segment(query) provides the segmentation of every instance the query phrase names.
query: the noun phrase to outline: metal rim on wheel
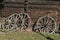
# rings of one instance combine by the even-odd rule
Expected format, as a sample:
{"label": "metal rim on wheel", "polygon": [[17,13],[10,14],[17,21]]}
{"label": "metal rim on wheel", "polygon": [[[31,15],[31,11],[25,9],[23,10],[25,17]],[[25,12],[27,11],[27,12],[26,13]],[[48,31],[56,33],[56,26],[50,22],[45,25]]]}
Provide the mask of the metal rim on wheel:
{"label": "metal rim on wheel", "polygon": [[49,16],[42,16],[44,17],[40,17],[37,22],[35,28],[36,29],[40,32],[43,33],[53,33],[55,31],[56,27],[56,21],[54,20],[55,19]]}

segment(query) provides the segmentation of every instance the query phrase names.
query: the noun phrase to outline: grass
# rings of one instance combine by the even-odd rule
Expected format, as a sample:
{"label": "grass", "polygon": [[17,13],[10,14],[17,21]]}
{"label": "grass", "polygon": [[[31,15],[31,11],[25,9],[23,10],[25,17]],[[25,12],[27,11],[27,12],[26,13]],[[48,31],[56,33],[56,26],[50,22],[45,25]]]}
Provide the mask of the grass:
{"label": "grass", "polygon": [[[0,40],[48,40],[46,38],[39,34],[34,32],[22,32],[16,31],[18,32],[9,32],[2,34],[0,34]],[[48,36],[54,39],[55,40],[60,40],[60,35],[58,34],[52,34],[54,35],[50,34],[45,34],[43,35]]]}

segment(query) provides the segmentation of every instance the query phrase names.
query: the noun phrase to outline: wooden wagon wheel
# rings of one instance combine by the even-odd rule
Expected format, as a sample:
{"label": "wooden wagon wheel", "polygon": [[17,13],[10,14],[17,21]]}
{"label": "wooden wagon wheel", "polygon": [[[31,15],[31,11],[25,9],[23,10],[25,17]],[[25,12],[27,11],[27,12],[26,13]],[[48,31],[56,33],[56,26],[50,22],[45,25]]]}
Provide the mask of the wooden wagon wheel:
{"label": "wooden wagon wheel", "polygon": [[4,24],[3,22],[1,26],[2,31],[7,31],[14,30],[18,30],[18,28],[23,29],[21,30],[25,30],[30,26],[31,22],[29,15],[25,13],[16,14],[18,13],[11,15],[4,20]]}
{"label": "wooden wagon wheel", "polygon": [[12,30],[17,28],[17,25],[16,25],[18,17],[17,14],[12,14],[14,15],[11,15],[4,20],[4,23],[2,23],[1,28],[3,31],[7,31]]}
{"label": "wooden wagon wheel", "polygon": [[21,13],[19,14],[21,18],[18,19],[18,23],[22,24],[21,25],[21,28],[19,29],[24,30],[25,30],[29,28],[31,23],[31,19],[27,13]]}
{"label": "wooden wagon wheel", "polygon": [[56,27],[56,22],[52,17],[48,16],[44,16],[44,17],[39,18],[36,24],[35,29],[38,29],[39,32],[46,33],[53,33],[55,31]]}

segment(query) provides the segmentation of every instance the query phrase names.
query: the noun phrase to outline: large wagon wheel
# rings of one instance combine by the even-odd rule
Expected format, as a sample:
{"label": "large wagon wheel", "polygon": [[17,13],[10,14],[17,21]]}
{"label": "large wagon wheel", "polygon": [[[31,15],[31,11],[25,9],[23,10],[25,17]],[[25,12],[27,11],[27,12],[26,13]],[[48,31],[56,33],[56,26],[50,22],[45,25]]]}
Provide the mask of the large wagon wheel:
{"label": "large wagon wheel", "polygon": [[20,28],[21,30],[25,30],[29,28],[31,23],[31,19],[27,13],[21,13],[19,14],[21,18],[18,19],[18,23],[22,24],[21,25]]}
{"label": "large wagon wheel", "polygon": [[55,31],[56,27],[56,22],[52,17],[48,16],[44,16],[44,17],[39,18],[36,24],[35,30],[36,29],[38,29],[39,32],[46,33],[53,33]]}
{"label": "large wagon wheel", "polygon": [[17,15],[18,14],[14,14],[12,15],[11,15],[4,20],[4,23],[2,23],[1,28],[2,31],[7,31],[12,30],[17,28],[17,27],[16,23],[18,18]]}

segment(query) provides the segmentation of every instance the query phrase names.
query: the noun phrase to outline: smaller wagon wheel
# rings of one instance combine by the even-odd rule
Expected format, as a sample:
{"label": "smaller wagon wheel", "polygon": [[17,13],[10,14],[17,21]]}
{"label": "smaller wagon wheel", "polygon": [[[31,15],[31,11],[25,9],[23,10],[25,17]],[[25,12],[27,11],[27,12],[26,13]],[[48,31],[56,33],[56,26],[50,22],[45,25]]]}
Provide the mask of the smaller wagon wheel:
{"label": "smaller wagon wheel", "polygon": [[12,20],[8,20],[8,18],[4,20],[4,24],[3,22],[1,26],[2,31],[8,31],[12,29],[12,25],[10,21]]}
{"label": "smaller wagon wheel", "polygon": [[21,13],[19,14],[21,18],[18,19],[18,21],[21,25],[20,29],[23,30],[25,30],[29,28],[31,23],[31,19],[27,13]]}
{"label": "smaller wagon wheel", "polygon": [[48,16],[44,16],[44,17],[39,18],[36,24],[35,29],[36,29],[40,32],[43,33],[53,33],[55,31],[56,27],[56,23],[54,19],[52,17]]}
{"label": "smaller wagon wheel", "polygon": [[2,23],[1,28],[3,31],[7,31],[12,30],[18,26],[16,25],[17,19],[17,14],[12,14],[14,15],[11,15],[4,20],[4,23]]}

